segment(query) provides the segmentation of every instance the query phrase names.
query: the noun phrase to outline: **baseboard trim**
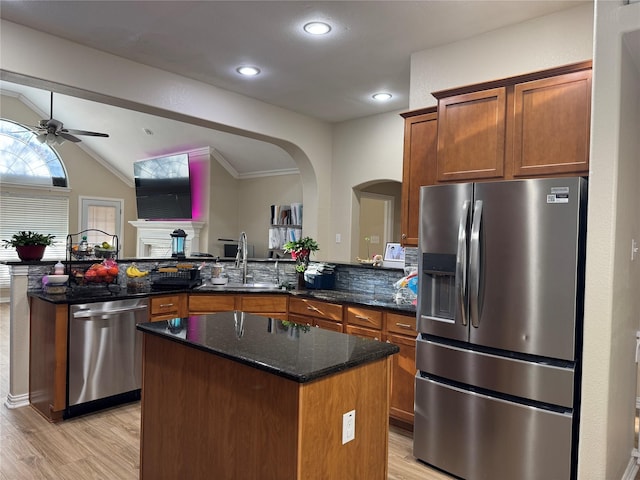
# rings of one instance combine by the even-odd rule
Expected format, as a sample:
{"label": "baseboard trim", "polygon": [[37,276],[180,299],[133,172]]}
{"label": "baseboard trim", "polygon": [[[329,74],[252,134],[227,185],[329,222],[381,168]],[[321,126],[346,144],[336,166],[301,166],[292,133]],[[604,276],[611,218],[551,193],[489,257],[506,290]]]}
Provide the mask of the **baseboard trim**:
{"label": "baseboard trim", "polygon": [[14,395],[8,394],[5,402],[5,406],[9,409],[14,409],[23,407],[29,405],[29,395],[30,394],[26,393],[21,395]]}

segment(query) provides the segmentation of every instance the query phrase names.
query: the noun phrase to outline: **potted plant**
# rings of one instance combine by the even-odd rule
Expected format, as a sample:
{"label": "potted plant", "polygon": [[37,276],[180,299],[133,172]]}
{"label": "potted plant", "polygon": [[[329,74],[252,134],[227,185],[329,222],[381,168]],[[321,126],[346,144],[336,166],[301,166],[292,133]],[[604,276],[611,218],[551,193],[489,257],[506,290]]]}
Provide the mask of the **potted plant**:
{"label": "potted plant", "polygon": [[3,239],[4,248],[15,247],[19,258],[23,261],[38,261],[42,259],[46,247],[53,244],[54,235],[43,234],[30,231],[20,231],[12,236],[10,240]]}
{"label": "potted plant", "polygon": [[305,271],[308,265],[311,253],[319,250],[319,247],[316,241],[310,237],[305,237],[299,240],[286,242],[283,246],[284,251],[291,254],[291,256],[296,262],[296,272],[302,273]]}

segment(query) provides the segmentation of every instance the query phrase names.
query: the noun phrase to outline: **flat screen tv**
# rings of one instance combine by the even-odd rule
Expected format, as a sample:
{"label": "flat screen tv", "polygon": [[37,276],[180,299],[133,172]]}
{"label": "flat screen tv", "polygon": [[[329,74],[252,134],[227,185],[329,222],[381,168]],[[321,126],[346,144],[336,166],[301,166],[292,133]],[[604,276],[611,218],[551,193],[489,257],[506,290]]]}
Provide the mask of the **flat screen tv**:
{"label": "flat screen tv", "polygon": [[138,219],[155,220],[165,220],[192,219],[191,183],[190,178],[188,153],[144,160],[134,162],[134,171]]}

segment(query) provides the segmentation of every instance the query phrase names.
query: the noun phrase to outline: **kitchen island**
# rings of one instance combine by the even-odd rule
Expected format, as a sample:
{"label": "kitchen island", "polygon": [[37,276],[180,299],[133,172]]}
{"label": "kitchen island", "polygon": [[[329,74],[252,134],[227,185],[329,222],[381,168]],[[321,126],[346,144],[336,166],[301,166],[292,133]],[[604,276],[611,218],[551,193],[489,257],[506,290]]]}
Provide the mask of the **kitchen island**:
{"label": "kitchen island", "polygon": [[[387,479],[387,459],[390,356],[399,350],[394,345],[241,312],[224,312],[137,325],[143,333],[143,375],[140,479],[178,478],[201,479],[216,478],[305,479]],[[355,411],[353,440],[343,442],[343,415]]]}

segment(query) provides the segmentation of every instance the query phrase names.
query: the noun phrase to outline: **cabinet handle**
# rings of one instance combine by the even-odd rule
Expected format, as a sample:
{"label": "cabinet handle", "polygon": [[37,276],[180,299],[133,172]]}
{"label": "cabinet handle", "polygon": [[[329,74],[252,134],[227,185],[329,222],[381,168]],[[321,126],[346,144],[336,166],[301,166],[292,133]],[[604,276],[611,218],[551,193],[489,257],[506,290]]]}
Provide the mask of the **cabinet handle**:
{"label": "cabinet handle", "polygon": [[401,237],[404,241],[407,237],[407,235],[403,233],[401,236]]}
{"label": "cabinet handle", "polygon": [[413,327],[409,324],[400,323],[396,323],[396,327],[397,326],[401,328],[411,329]]}
{"label": "cabinet handle", "polygon": [[174,305],[173,303],[169,303],[167,304],[161,304],[160,307],[163,308],[175,306]]}
{"label": "cabinet handle", "polygon": [[370,317],[365,316],[356,314],[355,317],[356,318],[358,319],[370,321],[371,320]]}
{"label": "cabinet handle", "polygon": [[319,312],[319,309],[313,306],[309,305],[308,304],[307,309],[315,312]]}

